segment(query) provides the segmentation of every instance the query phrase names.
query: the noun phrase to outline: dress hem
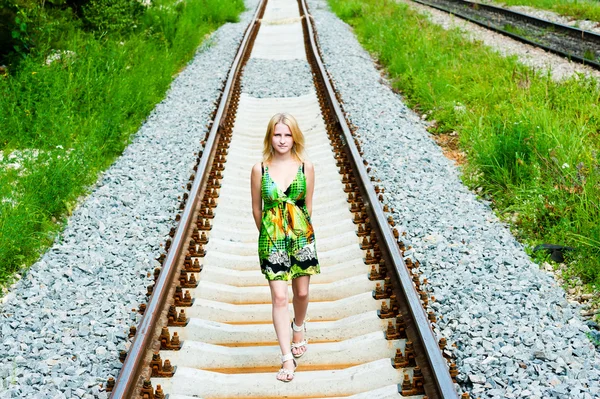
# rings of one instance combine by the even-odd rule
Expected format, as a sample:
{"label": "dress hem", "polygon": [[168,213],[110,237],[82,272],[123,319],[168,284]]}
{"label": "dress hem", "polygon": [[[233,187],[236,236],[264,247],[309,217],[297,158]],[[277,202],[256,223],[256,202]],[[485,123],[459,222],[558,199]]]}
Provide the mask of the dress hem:
{"label": "dress hem", "polygon": [[293,276],[294,277],[286,278],[277,278],[269,279],[267,274],[263,272],[267,281],[289,281],[299,277],[306,276],[310,276],[318,274],[320,274],[320,269],[319,271],[311,273],[298,273]]}

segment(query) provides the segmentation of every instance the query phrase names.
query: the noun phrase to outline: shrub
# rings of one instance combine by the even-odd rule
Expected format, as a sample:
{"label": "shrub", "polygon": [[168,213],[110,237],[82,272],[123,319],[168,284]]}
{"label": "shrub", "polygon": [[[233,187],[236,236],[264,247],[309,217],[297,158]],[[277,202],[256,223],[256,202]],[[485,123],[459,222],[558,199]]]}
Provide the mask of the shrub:
{"label": "shrub", "polygon": [[[0,0],[0,57],[3,57],[13,51],[14,41],[12,34],[16,14],[16,10],[13,4],[6,0]],[[0,63],[3,61],[0,59]]]}
{"label": "shrub", "polygon": [[136,0],[92,0],[83,7],[83,16],[87,26],[92,30],[103,33],[108,32],[115,32],[124,33],[136,28],[145,9],[143,5]]}

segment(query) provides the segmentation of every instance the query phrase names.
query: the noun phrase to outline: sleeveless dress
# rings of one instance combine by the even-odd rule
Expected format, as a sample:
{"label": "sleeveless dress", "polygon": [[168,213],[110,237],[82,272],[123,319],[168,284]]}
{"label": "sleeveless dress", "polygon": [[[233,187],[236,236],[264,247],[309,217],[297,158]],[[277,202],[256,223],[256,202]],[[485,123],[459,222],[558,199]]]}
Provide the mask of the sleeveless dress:
{"label": "sleeveless dress", "polygon": [[261,195],[263,202],[262,219],[258,244],[258,251],[261,270],[267,280],[283,280],[288,281],[297,277],[316,274],[320,272],[315,243],[315,237],[310,217],[305,204],[306,186],[306,177],[304,173],[304,164],[300,165],[293,181],[286,190],[282,191],[272,179],[266,166],[262,165]]}

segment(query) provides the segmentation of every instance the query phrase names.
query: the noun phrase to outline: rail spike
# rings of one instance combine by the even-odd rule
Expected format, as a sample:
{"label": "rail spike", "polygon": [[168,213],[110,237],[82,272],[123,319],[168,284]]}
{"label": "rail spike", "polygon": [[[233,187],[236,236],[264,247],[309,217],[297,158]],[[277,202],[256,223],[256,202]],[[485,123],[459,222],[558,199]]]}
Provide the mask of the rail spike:
{"label": "rail spike", "polygon": [[408,374],[405,371],[404,375],[404,379],[401,386],[401,392],[402,396],[411,396],[416,394],[415,389],[414,391],[413,385]]}
{"label": "rail spike", "polygon": [[387,329],[385,335],[387,340],[394,340],[400,338],[400,336],[393,324],[392,321],[388,321],[388,324]]}
{"label": "rail spike", "polygon": [[159,337],[160,345],[161,350],[180,350],[184,341],[180,341],[179,337],[177,332],[174,332],[173,336],[171,336],[167,327],[163,327],[161,333]]}
{"label": "rail spike", "polygon": [[154,391],[150,380],[144,380],[143,383],[142,387],[140,390],[140,395],[142,398],[155,399]]}
{"label": "rail spike", "polygon": [[165,399],[165,395],[160,384],[157,384],[157,387],[154,395],[154,399]]}
{"label": "rail spike", "polygon": [[387,303],[386,300],[382,300],[381,308],[378,312],[378,316],[382,319],[391,318],[395,317],[393,311],[389,308]]}
{"label": "rail spike", "polygon": [[112,392],[114,388],[115,384],[115,380],[112,376],[108,378],[106,384],[106,389],[105,387],[106,392]]}
{"label": "rail spike", "polygon": [[168,359],[164,361],[164,365],[159,352],[155,352],[152,357],[150,364],[151,373],[151,377],[172,377],[175,372],[175,368],[173,367]]}

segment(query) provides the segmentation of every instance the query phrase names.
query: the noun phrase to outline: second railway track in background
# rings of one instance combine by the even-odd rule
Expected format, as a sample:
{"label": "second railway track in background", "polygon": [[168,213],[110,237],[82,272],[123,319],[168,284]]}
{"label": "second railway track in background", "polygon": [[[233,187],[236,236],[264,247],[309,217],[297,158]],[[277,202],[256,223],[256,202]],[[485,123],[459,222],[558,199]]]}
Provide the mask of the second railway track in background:
{"label": "second railway track in background", "polygon": [[450,13],[491,30],[498,32],[523,42],[587,65],[600,69],[600,34],[548,21],[500,7],[463,0],[412,0],[412,1]]}
{"label": "second railway track in background", "polygon": [[[421,304],[431,299],[422,287],[417,265],[404,261],[393,222],[387,218],[377,196],[383,188],[373,186],[319,57],[315,36],[304,0],[262,0],[245,35],[227,80],[206,144],[184,198],[185,208],[160,260],[163,267],[155,272],[155,284],[149,288],[149,302],[139,306],[144,318],[131,333],[135,336],[115,385],[109,384],[113,399],[126,397],[186,399],[197,398],[408,398],[457,398],[451,378],[456,369],[444,358],[430,324],[436,315],[426,314]],[[313,221],[322,273],[311,278],[308,332],[309,350],[299,361],[295,379],[288,384],[276,380],[275,375],[280,366],[279,349],[271,319],[271,300],[267,281],[260,272],[257,254],[257,231],[252,217],[249,178],[252,165],[261,160],[262,140],[270,116],[283,110],[295,115],[306,137],[307,153],[317,172],[314,199]],[[287,98],[255,98],[240,90],[244,63],[250,58],[306,61],[313,71],[315,87],[309,94]]]}

